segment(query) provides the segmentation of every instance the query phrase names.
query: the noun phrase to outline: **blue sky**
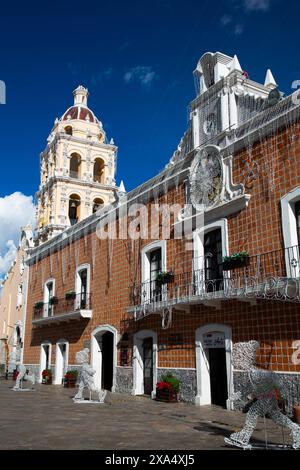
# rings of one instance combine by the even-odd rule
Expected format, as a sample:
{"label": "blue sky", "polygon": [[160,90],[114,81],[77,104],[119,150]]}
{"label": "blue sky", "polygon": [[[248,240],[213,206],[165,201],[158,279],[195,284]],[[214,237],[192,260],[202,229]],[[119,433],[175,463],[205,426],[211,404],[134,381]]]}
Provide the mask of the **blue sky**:
{"label": "blue sky", "polygon": [[237,54],[242,66],[254,80],[263,81],[267,68],[271,68],[282,91],[290,94],[292,81],[300,78],[299,37],[299,2],[278,0],[165,0],[71,1],[49,2],[2,2],[0,21],[0,79],[5,81],[7,89],[7,103],[0,106],[0,152],[2,163],[0,178],[0,233],[1,229],[1,198],[18,191],[28,196],[34,194],[39,184],[39,153],[44,147],[55,118],[60,116],[73,101],[72,91],[79,84],[87,86],[90,92],[89,105],[102,122],[109,138],[113,137],[119,148],[117,182],[123,178],[127,191],[156,174],[167,163],[187,126],[187,104],[195,95],[192,71],[201,55],[207,51],[220,51],[230,55]]}

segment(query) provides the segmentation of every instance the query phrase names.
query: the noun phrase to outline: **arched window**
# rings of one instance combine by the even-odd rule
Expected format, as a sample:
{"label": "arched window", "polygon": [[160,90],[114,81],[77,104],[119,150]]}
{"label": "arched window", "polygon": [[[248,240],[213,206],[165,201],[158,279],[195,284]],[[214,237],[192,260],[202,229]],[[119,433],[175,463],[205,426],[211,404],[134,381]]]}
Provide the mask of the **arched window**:
{"label": "arched window", "polygon": [[93,175],[94,181],[100,183],[104,184],[105,183],[104,176],[104,162],[102,159],[98,158],[97,158],[94,163],[94,168]]}
{"label": "arched window", "polygon": [[69,199],[69,217],[70,223],[72,226],[76,224],[79,220],[80,216],[80,207],[81,201],[79,196],[75,194],[72,194]]}
{"label": "arched window", "polygon": [[78,179],[80,175],[80,168],[81,158],[79,154],[75,153],[74,152],[71,156],[70,163],[70,177]]}
{"label": "arched window", "polygon": [[73,130],[71,126],[66,126],[64,130],[66,131],[64,132],[68,135],[72,135],[73,134]]}
{"label": "arched window", "polygon": [[102,199],[98,198],[96,198],[93,202],[93,213],[97,212],[102,206],[103,206],[104,202]]}

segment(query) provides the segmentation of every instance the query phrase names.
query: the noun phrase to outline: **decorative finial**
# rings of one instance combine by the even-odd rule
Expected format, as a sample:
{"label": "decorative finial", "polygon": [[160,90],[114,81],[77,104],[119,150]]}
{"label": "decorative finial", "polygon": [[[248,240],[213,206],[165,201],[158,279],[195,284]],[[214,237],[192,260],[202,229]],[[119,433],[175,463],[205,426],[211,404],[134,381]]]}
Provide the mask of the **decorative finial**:
{"label": "decorative finial", "polygon": [[264,86],[272,88],[277,87],[277,84],[270,69],[268,69],[266,73],[265,81]]}

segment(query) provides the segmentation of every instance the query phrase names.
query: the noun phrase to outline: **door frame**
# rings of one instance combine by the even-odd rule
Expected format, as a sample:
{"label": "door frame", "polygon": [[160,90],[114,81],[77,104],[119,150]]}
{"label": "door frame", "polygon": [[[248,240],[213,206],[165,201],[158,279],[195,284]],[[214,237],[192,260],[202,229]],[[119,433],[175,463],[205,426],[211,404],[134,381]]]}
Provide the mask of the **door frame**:
{"label": "door frame", "polygon": [[[61,350],[60,346],[64,344],[66,345],[66,363],[68,366],[69,352],[69,343],[67,340],[61,339],[56,344],[56,352],[55,373],[55,379],[54,384],[57,385],[61,385],[62,383],[63,376],[64,374],[62,369],[63,365]],[[59,368],[62,372],[59,377]]]}
{"label": "door frame", "polygon": [[208,349],[204,347],[204,340],[203,335],[214,332],[224,333],[225,339],[225,349],[226,363],[227,383],[228,397],[226,401],[226,408],[230,410],[232,407],[231,401],[229,397],[232,395],[233,389],[233,374],[232,351],[232,328],[223,324],[209,324],[197,329],[195,333],[196,357],[197,392],[195,400],[195,405],[207,405],[211,404],[211,395],[209,362]]}
{"label": "door frame", "polygon": [[45,363],[45,354],[44,347],[47,346],[49,347],[49,362],[48,367],[51,368],[51,364],[52,348],[52,343],[51,345],[50,341],[43,341],[45,342],[41,343],[40,354],[40,364],[39,379],[39,383],[42,383],[42,372],[45,368],[46,364]]}
{"label": "door frame", "polygon": [[143,352],[143,343],[144,339],[148,338],[152,338],[153,344],[153,390],[150,398],[155,398],[156,394],[157,372],[158,353],[157,350],[157,333],[152,330],[142,330],[134,334],[133,339],[133,386],[132,395],[144,395],[144,375]]}
{"label": "door frame", "polygon": [[112,392],[115,392],[116,388],[116,378],[117,356],[117,352],[118,332],[113,326],[109,325],[102,325],[93,330],[91,334],[91,366],[96,372],[94,377],[95,381],[95,385],[98,389],[102,387],[102,362],[101,339],[102,335],[108,332],[113,333],[113,363],[112,365],[113,369]]}

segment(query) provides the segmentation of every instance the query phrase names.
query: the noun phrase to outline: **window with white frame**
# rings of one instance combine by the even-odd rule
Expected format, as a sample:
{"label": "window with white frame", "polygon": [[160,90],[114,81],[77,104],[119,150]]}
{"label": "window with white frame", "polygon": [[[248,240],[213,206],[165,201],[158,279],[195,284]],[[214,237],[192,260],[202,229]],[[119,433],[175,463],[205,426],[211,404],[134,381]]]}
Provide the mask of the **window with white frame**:
{"label": "window with white frame", "polygon": [[141,290],[142,302],[157,301],[161,301],[163,296],[163,286],[159,283],[157,281],[158,274],[166,270],[166,243],[164,239],[160,241],[154,242],[146,246],[142,251],[142,288]]}
{"label": "window with white frame", "polygon": [[53,301],[54,295],[55,283],[54,279],[50,279],[45,283],[44,292],[44,317],[53,316]]}
{"label": "window with white frame", "polygon": [[223,289],[223,272],[222,265],[223,257],[228,254],[228,242],[227,219],[221,219],[205,226],[200,230],[194,233],[194,257],[193,261],[194,281],[195,287],[198,292],[203,290],[208,291],[215,291]]}
{"label": "window with white frame", "polygon": [[90,265],[82,265],[77,268],[76,275],[76,309],[89,309],[90,307]]}
{"label": "window with white frame", "polygon": [[300,277],[300,258],[299,254],[300,226],[300,187],[297,187],[281,198],[282,224],[284,247],[284,254],[287,277],[291,277],[295,278]]}

